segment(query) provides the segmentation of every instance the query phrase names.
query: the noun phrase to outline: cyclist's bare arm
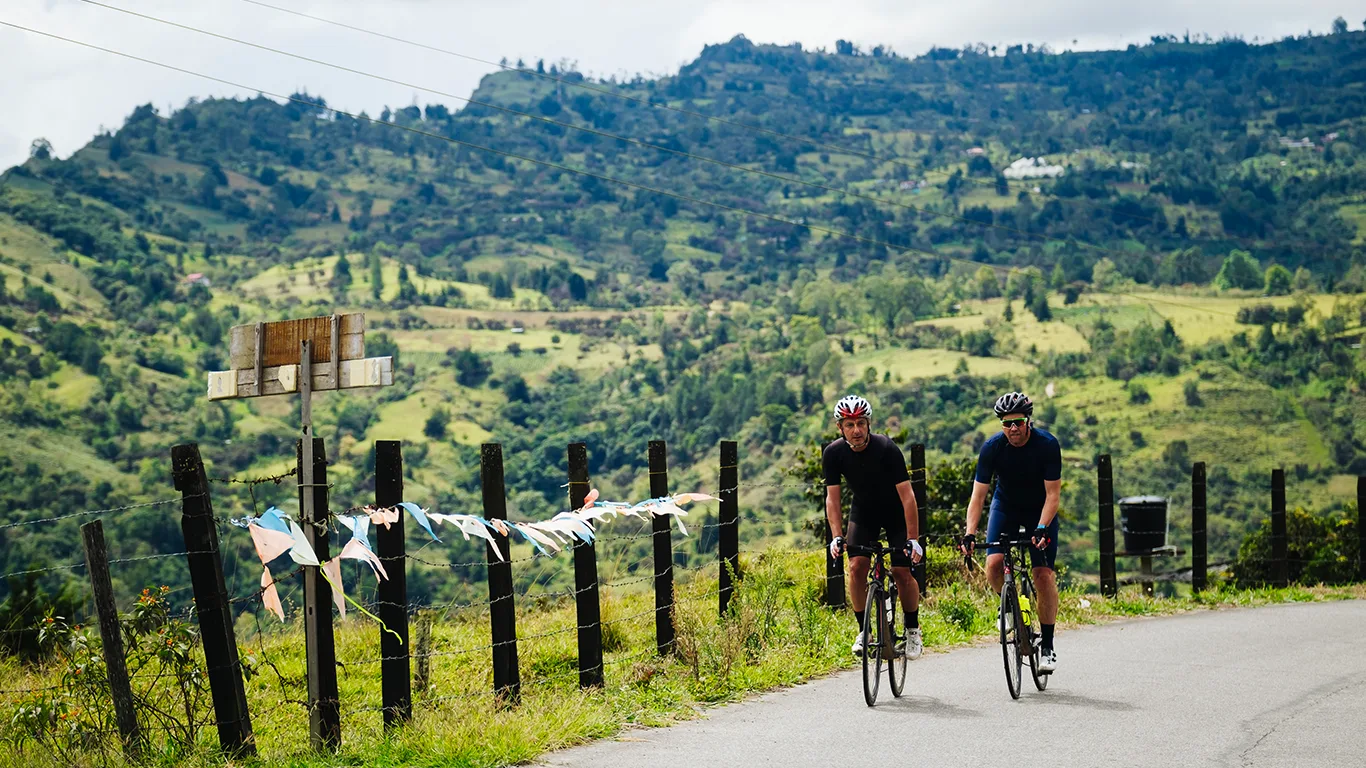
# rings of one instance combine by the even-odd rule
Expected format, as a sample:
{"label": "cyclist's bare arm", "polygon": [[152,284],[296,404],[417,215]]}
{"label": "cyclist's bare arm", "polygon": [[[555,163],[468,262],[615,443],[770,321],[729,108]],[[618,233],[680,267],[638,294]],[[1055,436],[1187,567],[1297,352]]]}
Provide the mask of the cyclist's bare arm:
{"label": "cyclist's bare arm", "polygon": [[[978,528],[986,496],[989,490],[989,485],[975,480],[973,490],[967,510],[965,533],[970,534],[975,534]],[[1056,513],[1056,503],[1054,509]]]}
{"label": "cyclist's bare arm", "polygon": [[[909,480],[898,483],[895,487],[902,503],[908,539],[919,539],[918,520],[918,505]],[[918,563],[919,557],[913,555],[913,561]]]}
{"label": "cyclist's bare arm", "polygon": [[1055,519],[1059,507],[1060,499],[1061,479],[1044,481],[1046,497],[1039,521],[1040,526],[1048,526]]}
{"label": "cyclist's bare arm", "polygon": [[841,508],[841,485],[828,485],[827,489],[826,506],[826,514],[830,529],[832,538],[839,538],[843,536]]}

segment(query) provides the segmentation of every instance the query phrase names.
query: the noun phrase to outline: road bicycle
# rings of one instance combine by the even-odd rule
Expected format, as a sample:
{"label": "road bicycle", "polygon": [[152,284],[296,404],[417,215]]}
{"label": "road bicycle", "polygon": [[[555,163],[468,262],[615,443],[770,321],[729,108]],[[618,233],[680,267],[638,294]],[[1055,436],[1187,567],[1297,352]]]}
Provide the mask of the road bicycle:
{"label": "road bicycle", "polygon": [[[1016,537],[986,543],[980,546],[1005,549],[1004,582],[1001,590],[998,617],[998,628],[1009,692],[1014,700],[1021,696],[1023,666],[1027,663],[1037,690],[1045,691],[1051,673],[1039,671],[1040,657],[1041,627],[1036,607],[1036,592],[1030,575],[1029,552],[1034,545],[1022,527]],[[1018,589],[1016,583],[1017,573],[1020,583]]]}
{"label": "road bicycle", "polygon": [[875,705],[881,679],[882,668],[885,662],[892,692],[896,698],[902,695],[906,679],[907,659],[905,652],[905,635],[904,618],[901,614],[895,580],[890,578],[885,559],[895,550],[876,542],[870,546],[848,545],[847,550],[851,556],[868,556],[874,559],[869,570],[869,588],[862,628],[864,642],[862,652],[863,686],[866,704],[871,707]]}

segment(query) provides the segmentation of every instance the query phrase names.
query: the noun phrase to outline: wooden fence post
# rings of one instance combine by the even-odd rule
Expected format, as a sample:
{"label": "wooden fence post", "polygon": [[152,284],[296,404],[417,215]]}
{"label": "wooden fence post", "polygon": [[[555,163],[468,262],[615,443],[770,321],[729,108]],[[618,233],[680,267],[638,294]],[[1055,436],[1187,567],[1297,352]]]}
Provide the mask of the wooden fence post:
{"label": "wooden fence post", "polygon": [[[495,694],[508,704],[520,701],[520,680],[510,548],[507,537],[494,530],[490,532],[496,543],[486,543],[487,572],[491,618],[493,678]],[[500,444],[486,443],[481,446],[481,480],[484,515],[487,520],[506,520],[506,502],[502,450]],[[494,552],[495,545],[502,554],[501,558]]]}
{"label": "wooden fence post", "polygon": [[1118,585],[1115,558],[1114,520],[1112,470],[1111,457],[1107,453],[1098,457],[1097,468],[1099,516],[1100,576],[1100,587],[1102,595],[1113,596],[1117,595]]}
{"label": "wooden fence post", "polygon": [[[305,639],[306,643],[308,700],[310,725],[310,742],[314,749],[338,750],[341,743],[340,712],[332,615],[332,589],[317,566],[304,566]],[[300,482],[301,509],[308,509],[301,498],[312,493],[312,517],[301,517],[301,527],[319,562],[329,560],[327,462],[323,438],[312,438],[312,486]],[[307,477],[303,470],[303,439],[297,442],[297,457],[300,467],[299,478]]]}
{"label": "wooden fence post", "polygon": [[[581,688],[604,686],[601,614],[595,544],[577,539],[573,545],[575,580],[579,675]],[[567,449],[570,509],[579,509],[584,506],[590,485],[586,444],[580,442],[570,444]]]}
{"label": "wooden fence post", "polygon": [[1195,462],[1192,468],[1192,494],[1191,498],[1192,532],[1192,592],[1197,593],[1207,588],[1207,547],[1206,524],[1207,517],[1206,496],[1206,466],[1204,462]]}
{"label": "wooden fence post", "polygon": [[725,616],[734,590],[733,579],[740,579],[738,556],[738,444],[734,441],[722,441],[719,472],[721,489],[718,516],[719,596],[719,614]]}
{"label": "wooden fence post", "polygon": [[237,759],[256,756],[256,747],[245,694],[234,630],[233,618],[229,604],[207,478],[197,444],[183,444],[172,447],[172,471],[175,488],[182,493],[182,531],[192,585],[198,622],[221,748],[225,755]]}
{"label": "wooden fence post", "polygon": [[1276,586],[1285,587],[1289,585],[1289,572],[1287,554],[1285,479],[1284,469],[1274,469],[1272,473],[1272,483],[1271,494],[1272,552],[1274,564],[1274,578]]}
{"label": "wooden fence post", "polygon": [[81,526],[87,570],[89,574],[97,612],[108,681],[117,725],[128,757],[134,761],[140,759],[143,749],[143,738],[137,721],[130,681],[126,665],[117,610],[110,576],[108,558],[101,520],[97,519]]}
{"label": "wooden fence post", "polygon": [[[390,526],[378,526],[376,530],[377,554],[388,578],[379,581],[377,591],[381,660],[383,723],[388,729],[412,719],[412,698],[408,616],[407,612],[405,515],[400,512],[397,522]],[[401,440],[376,440],[376,507],[391,508],[403,500],[403,476]]]}
{"label": "wooden fence post", "polygon": [[[652,529],[655,605],[655,618],[657,653],[665,655],[671,652],[674,644],[673,603],[673,572],[670,517],[654,514],[651,518]],[[665,441],[650,441],[648,445],[648,460],[651,498],[660,498],[668,495],[668,476],[667,447]]]}
{"label": "wooden fence post", "polygon": [[1357,523],[1359,543],[1358,558],[1359,580],[1366,581],[1366,476],[1358,476],[1357,489],[1358,518]]}
{"label": "wooden fence post", "polygon": [[[927,474],[925,452],[925,448],[923,444],[918,443],[911,446],[911,484],[918,510],[919,541],[924,548],[928,549],[929,541],[928,531],[927,482]],[[918,585],[922,596],[927,596],[929,592],[928,585],[928,566],[924,570],[924,582]],[[902,543],[894,542],[888,542],[891,547]]]}

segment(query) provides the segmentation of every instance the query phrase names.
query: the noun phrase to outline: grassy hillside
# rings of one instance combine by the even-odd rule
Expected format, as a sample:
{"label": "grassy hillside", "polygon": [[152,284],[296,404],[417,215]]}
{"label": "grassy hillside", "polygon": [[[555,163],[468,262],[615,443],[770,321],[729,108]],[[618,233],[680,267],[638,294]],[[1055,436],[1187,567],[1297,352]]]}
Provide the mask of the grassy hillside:
{"label": "grassy hillside", "polygon": [[[1292,471],[1292,503],[1332,512],[1348,503],[1351,475],[1366,471],[1363,329],[1360,147],[1366,147],[1360,60],[1366,34],[1352,33],[1258,45],[1162,40],[1124,52],[936,51],[919,59],[755,45],[742,38],[708,48],[674,77],[593,86],[731,121],[711,122],[577,88],[578,72],[491,74],[474,96],[492,106],[387,109],[378,121],[327,113],[320,98],[195,101],[167,115],[147,106],[64,161],[41,152],[0,179],[0,505],[14,522],[173,496],[166,469],[171,444],[198,441],[215,477],[269,477],[292,467],[297,405],[287,398],[207,404],[203,373],[223,367],[226,328],[238,323],[356,310],[367,313],[369,353],[396,356],[396,385],[384,391],[318,395],[313,414],[328,445],[334,509],[373,500],[373,440],[404,440],[407,497],[446,512],[479,510],[478,443],[504,443],[512,514],[543,518],[563,507],[564,444],[587,441],[594,482],[608,499],[646,496],[646,441],[668,439],[674,488],[715,489],[718,440],[741,441],[745,540],[810,546],[813,516],[795,452],[828,435],[828,402],[848,390],[870,395],[881,426],[905,443],[923,442],[947,479],[994,429],[987,406],[1005,388],[1025,388],[1040,400],[1039,421],[1063,438],[1067,456],[1065,561],[1080,574],[1094,569],[1094,457],[1115,455],[1119,493],[1167,493],[1184,521],[1190,461],[1210,464],[1213,550],[1227,558],[1266,511],[1269,469]],[[0,574],[75,561],[75,521],[0,532]],[[108,526],[121,553],[181,550],[172,507]],[[291,485],[214,486],[222,516],[294,504]],[[1008,180],[1002,171],[1018,157],[1041,157],[1066,169],[1058,179]],[[947,533],[965,501],[936,478],[936,534]],[[573,129],[582,126],[768,173],[763,176]],[[428,578],[414,582],[415,599],[453,599],[470,585]],[[176,569],[133,564],[120,578],[130,589],[156,577],[183,586]],[[49,596],[81,584],[63,572],[39,579]],[[232,567],[250,569],[253,553],[233,543]],[[1313,137],[1313,150],[1282,147],[1285,134]],[[716,542],[697,536],[687,556],[703,557]],[[682,197],[644,192],[609,179],[652,186]],[[490,145],[522,156],[512,160],[471,147]]]}

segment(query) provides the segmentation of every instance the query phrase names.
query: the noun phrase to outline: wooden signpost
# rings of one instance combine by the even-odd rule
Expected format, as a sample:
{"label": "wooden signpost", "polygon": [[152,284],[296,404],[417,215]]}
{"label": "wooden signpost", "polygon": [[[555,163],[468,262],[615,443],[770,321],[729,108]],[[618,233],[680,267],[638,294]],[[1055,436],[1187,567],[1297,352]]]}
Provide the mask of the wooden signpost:
{"label": "wooden signpost", "polygon": [[[300,524],[315,542],[327,542],[318,527],[327,525],[327,493],[315,480],[317,468],[326,464],[316,461],[311,416],[312,392],[392,385],[392,357],[364,357],[364,314],[354,313],[234,326],[230,332],[230,370],[208,372],[208,399],[214,401],[296,393],[301,397],[302,435],[299,460]],[[329,590],[317,567],[305,567],[305,631],[309,639],[307,656],[311,742],[315,748],[335,749],[340,746],[340,728]]]}

